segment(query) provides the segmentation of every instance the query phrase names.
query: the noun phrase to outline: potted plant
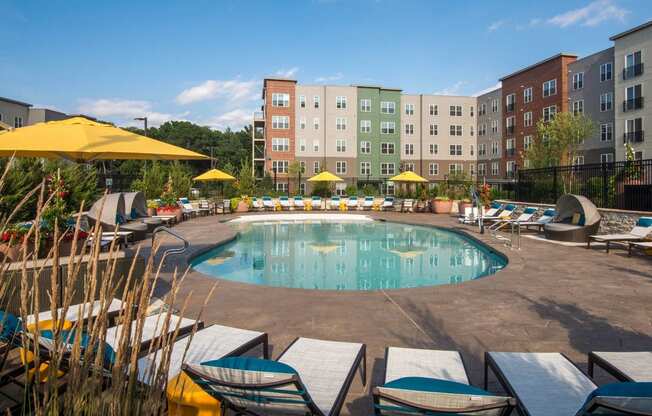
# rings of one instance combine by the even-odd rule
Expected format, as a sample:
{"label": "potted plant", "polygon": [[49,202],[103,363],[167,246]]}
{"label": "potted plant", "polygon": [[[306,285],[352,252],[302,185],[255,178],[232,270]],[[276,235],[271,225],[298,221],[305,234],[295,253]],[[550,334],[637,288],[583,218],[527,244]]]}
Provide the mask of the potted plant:
{"label": "potted plant", "polygon": [[440,195],[435,198],[433,202],[433,209],[436,214],[449,214],[452,209],[453,202],[448,196],[444,195]]}
{"label": "potted plant", "polygon": [[235,210],[237,212],[248,212],[252,204],[251,198],[245,195],[244,195],[239,198],[239,199],[236,205]]}
{"label": "potted plant", "polygon": [[468,198],[462,198],[458,203],[458,210],[460,214],[463,214],[465,212],[466,208],[471,208],[472,206],[472,201]]}
{"label": "potted plant", "polygon": [[153,216],[157,215],[157,210],[159,207],[159,205],[157,201],[153,200],[149,200],[147,203],[147,215],[149,216]]}
{"label": "potted plant", "polygon": [[168,183],[165,185],[163,194],[162,194],[160,199],[161,201],[159,206],[157,209],[157,213],[160,215],[175,215],[177,222],[181,222],[183,218],[183,213],[177,202],[177,196],[174,192],[171,180],[168,180]]}

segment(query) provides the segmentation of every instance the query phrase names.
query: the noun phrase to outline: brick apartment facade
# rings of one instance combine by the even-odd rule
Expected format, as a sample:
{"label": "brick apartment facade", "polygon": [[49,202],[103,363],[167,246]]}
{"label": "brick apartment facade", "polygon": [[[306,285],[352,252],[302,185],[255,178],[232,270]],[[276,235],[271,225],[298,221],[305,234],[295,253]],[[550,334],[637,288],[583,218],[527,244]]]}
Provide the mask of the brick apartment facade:
{"label": "brick apartment facade", "polygon": [[263,92],[264,102],[265,132],[265,144],[267,151],[267,157],[264,169],[278,177],[287,177],[287,167],[295,158],[295,148],[296,100],[295,95],[296,81],[290,80],[268,78],[264,80]]}

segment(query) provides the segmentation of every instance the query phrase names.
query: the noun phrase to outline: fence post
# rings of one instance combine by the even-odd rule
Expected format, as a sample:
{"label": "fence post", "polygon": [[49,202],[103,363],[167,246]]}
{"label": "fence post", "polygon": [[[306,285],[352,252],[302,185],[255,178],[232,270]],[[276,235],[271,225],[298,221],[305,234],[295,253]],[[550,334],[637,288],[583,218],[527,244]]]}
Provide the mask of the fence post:
{"label": "fence post", "polygon": [[602,207],[605,208],[610,208],[610,207],[608,203],[609,196],[608,183],[607,166],[605,162],[601,164],[602,170]]}
{"label": "fence post", "polygon": [[558,186],[557,175],[557,166],[553,166],[553,203],[557,203],[556,202],[558,198],[557,191]]}

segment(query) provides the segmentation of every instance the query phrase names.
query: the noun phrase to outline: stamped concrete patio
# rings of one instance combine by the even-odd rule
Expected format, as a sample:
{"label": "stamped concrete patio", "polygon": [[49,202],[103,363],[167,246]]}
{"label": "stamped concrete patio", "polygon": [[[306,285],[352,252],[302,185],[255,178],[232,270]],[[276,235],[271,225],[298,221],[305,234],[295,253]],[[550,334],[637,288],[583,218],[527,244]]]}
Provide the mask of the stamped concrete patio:
{"label": "stamped concrete patio", "polygon": [[[472,383],[481,387],[483,379],[483,355],[485,351],[556,351],[565,353],[584,369],[589,351],[652,350],[652,263],[649,258],[639,255],[628,257],[625,250],[615,250],[607,254],[597,246],[590,250],[580,247],[569,247],[523,238],[521,250],[510,250],[487,235],[480,235],[475,228],[458,224],[452,217],[430,214],[372,213],[373,217],[399,222],[450,227],[461,230],[502,252],[509,258],[509,266],[495,275],[453,286],[366,292],[343,292],[290,289],[256,286],[212,278],[191,270],[183,283],[177,307],[190,295],[188,317],[196,316],[211,286],[217,283],[217,290],[210,300],[202,318],[209,325],[215,323],[268,332],[274,359],[296,336],[367,343],[368,383],[364,387],[356,377],[341,414],[362,415],[371,414],[370,388],[382,382],[384,349],[389,346],[459,350],[466,362]],[[233,216],[212,216],[190,220],[173,228],[193,244],[189,256],[169,258],[162,281],[157,290],[159,297],[166,293],[174,266],[185,271],[189,258],[235,236],[231,227],[221,222]],[[500,391],[499,385],[491,378],[490,390]],[[598,382],[610,381],[608,377],[599,372]],[[164,246],[177,244],[171,240],[165,240]]]}

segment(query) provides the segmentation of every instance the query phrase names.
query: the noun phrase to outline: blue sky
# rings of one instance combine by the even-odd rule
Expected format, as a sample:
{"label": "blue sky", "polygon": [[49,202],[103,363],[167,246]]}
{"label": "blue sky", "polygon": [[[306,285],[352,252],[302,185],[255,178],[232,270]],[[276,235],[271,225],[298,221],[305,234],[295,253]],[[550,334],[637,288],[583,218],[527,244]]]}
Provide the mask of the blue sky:
{"label": "blue sky", "polygon": [[305,84],[374,84],[397,87],[411,93],[473,94],[496,84],[499,77],[561,51],[583,56],[611,46],[609,36],[651,19],[650,0],[542,1],[443,1],[389,0],[221,1],[115,0],[109,1],[67,0],[0,0],[4,23],[0,27],[0,95],[72,113],[84,112],[123,125],[134,125],[132,118],[146,114],[154,125],[170,119],[182,119],[217,128],[239,128],[250,121],[252,111],[260,104],[261,80],[268,75],[292,76]]}

